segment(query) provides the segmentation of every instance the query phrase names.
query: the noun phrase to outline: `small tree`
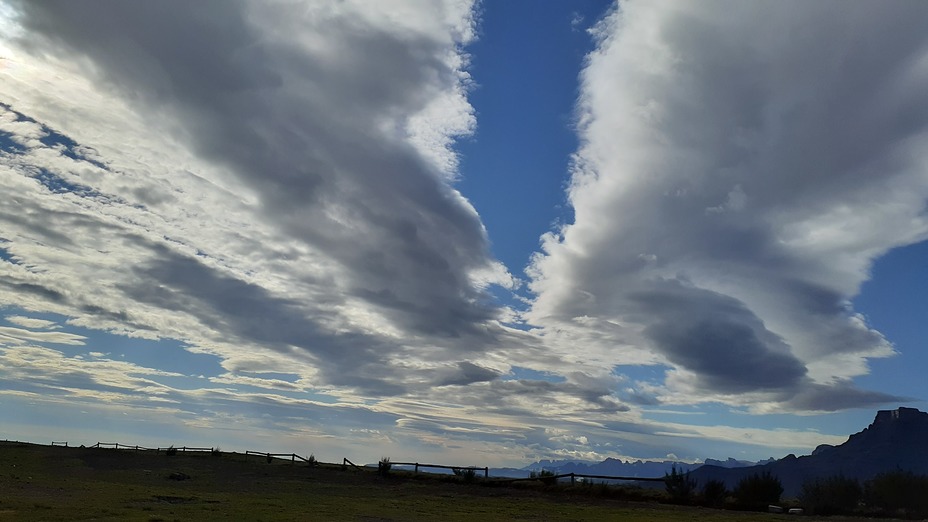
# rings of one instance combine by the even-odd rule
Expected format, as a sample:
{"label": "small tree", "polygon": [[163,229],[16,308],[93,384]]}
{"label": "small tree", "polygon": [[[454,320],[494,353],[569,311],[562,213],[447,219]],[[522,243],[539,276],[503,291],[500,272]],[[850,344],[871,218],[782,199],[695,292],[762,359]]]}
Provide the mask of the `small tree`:
{"label": "small tree", "polygon": [[307,464],[311,467],[315,467],[318,463],[316,458],[315,458],[314,454],[310,454],[307,460]]}
{"label": "small tree", "polygon": [[840,476],[833,476],[825,479],[820,478],[809,480],[803,483],[799,499],[803,506],[813,514],[820,515],[849,514],[855,510],[863,495],[863,491],[857,480]]}
{"label": "small tree", "polygon": [[696,482],[690,478],[689,472],[684,473],[682,469],[678,471],[674,463],[670,474],[665,473],[664,482],[666,491],[673,503],[684,504],[689,502],[696,488]]}
{"label": "small tree", "polygon": [[388,475],[392,467],[389,457],[382,457],[378,464],[378,471],[381,475],[386,476]]}
{"label": "small tree", "polygon": [[766,471],[760,474],[756,474],[743,478],[736,486],[733,493],[739,507],[746,509],[763,510],[768,505],[778,503],[783,492],[782,484],[778,478],[772,475],[770,471]]}
{"label": "small tree", "polygon": [[717,508],[723,506],[729,493],[725,484],[722,480],[712,479],[706,482],[702,489],[701,494],[704,505]]}

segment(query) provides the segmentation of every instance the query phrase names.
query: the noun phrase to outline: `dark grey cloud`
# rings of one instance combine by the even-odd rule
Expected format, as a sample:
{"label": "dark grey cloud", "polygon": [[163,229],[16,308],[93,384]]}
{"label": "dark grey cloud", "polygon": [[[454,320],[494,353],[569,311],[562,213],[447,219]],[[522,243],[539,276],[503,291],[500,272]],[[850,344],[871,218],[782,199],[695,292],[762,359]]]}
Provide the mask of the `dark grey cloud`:
{"label": "dark grey cloud", "polygon": [[801,410],[826,412],[852,408],[871,408],[887,404],[896,404],[910,402],[916,399],[908,397],[903,397],[871,390],[863,390],[855,386],[850,381],[840,381],[829,385],[813,384],[801,388],[799,392],[787,398],[787,402],[791,407]]}
{"label": "dark grey cloud", "polygon": [[436,384],[437,386],[458,385],[466,385],[478,382],[485,382],[494,380],[500,377],[500,372],[465,361],[461,361],[450,371],[442,372]]}
{"label": "dark grey cloud", "polygon": [[696,373],[706,387],[725,393],[734,393],[795,387],[806,374],[804,364],[790,353],[788,345],[779,337],[765,328],[762,322],[742,303],[728,296],[686,285],[677,281],[666,281],[654,284],[652,289],[630,294],[628,300],[639,305],[641,313],[653,317],[655,321],[644,328],[645,335],[652,340],[659,351],[673,363]]}

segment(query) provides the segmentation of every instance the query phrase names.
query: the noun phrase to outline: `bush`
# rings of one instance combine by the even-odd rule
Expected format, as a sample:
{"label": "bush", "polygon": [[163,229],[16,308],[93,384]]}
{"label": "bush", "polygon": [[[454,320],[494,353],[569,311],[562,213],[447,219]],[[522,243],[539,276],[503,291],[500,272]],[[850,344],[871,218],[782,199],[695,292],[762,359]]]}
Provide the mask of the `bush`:
{"label": "bush", "polygon": [[712,479],[706,482],[702,489],[701,494],[703,504],[710,507],[722,507],[729,493],[724,482],[720,480]]}
{"label": "bush", "polygon": [[220,457],[222,454],[221,448],[217,447],[216,447],[211,450],[211,455],[216,457]]}
{"label": "bush", "polygon": [[670,473],[665,475],[664,479],[665,489],[673,503],[684,504],[689,502],[696,487],[696,482],[689,477],[689,472],[683,473],[681,469],[679,472],[674,464]]}
{"label": "bush", "polygon": [[928,517],[928,476],[916,474],[910,471],[896,471],[881,473],[866,483],[864,496],[866,504],[870,507],[878,508],[888,515],[902,515],[908,517]]}
{"label": "bush", "polygon": [[452,470],[455,476],[460,478],[466,482],[473,482],[476,477],[476,470],[473,468],[453,468]]}
{"label": "bush", "polygon": [[386,476],[388,475],[392,467],[389,457],[382,457],[378,464],[378,471],[381,475]]}
{"label": "bush", "polygon": [[736,500],[738,506],[744,509],[761,510],[765,510],[768,505],[778,503],[783,492],[782,484],[779,479],[771,474],[769,470],[759,474],[754,474],[739,481],[732,493]]}
{"label": "bush", "polygon": [[316,458],[315,458],[314,454],[310,454],[307,460],[307,464],[311,467],[315,467],[318,463]]}
{"label": "bush", "polygon": [[863,495],[863,491],[857,480],[840,476],[813,479],[803,483],[799,499],[803,506],[810,514],[823,515],[849,514],[855,511]]}
{"label": "bush", "polygon": [[177,454],[177,450],[173,445],[169,447],[168,447],[166,451],[166,455],[169,456],[174,456]]}
{"label": "bush", "polygon": [[551,485],[556,484],[557,480],[555,477],[558,475],[553,471],[543,469],[539,471],[530,471],[530,478],[535,478],[540,480],[544,484]]}

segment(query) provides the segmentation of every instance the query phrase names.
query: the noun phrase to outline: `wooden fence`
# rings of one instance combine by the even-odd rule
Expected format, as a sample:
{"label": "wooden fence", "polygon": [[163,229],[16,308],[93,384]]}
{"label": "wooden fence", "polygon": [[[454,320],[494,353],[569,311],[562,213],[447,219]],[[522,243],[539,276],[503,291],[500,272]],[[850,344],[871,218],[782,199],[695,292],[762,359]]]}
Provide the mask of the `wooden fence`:
{"label": "wooden fence", "polygon": [[573,485],[577,478],[583,478],[607,480],[634,481],[659,482],[664,482],[666,478],[638,477],[616,476],[583,474],[577,473],[569,473],[565,474],[560,474],[543,476],[539,476],[523,478],[500,478],[495,481],[502,482],[533,481],[556,481],[563,478],[569,478]]}
{"label": "wooden fence", "polygon": [[[627,481],[664,482],[665,478],[661,477],[639,477],[598,475],[575,473],[549,475],[521,478],[494,477],[492,482],[505,483],[523,481],[557,482],[561,479],[570,479],[570,484],[575,484],[578,478],[585,479]],[[218,448],[179,446],[181,447],[167,447],[149,448],[137,445],[129,445],[112,442],[98,442],[90,448],[110,448],[115,449],[153,451],[159,452],[171,450],[183,452],[217,452]],[[434,468],[439,469],[483,471],[484,479],[489,479],[489,467],[467,466],[453,466],[412,462],[391,462],[397,466],[412,466],[414,473],[418,473],[420,468]],[[298,461],[309,464],[316,464],[315,457],[306,458],[294,453],[273,453],[247,450],[244,455],[265,457],[269,462],[273,459],[289,460],[292,464]],[[347,458],[343,458],[343,466],[351,466],[360,470],[364,468],[353,463]],[[52,441],[52,446],[63,446],[68,447],[68,441]]]}
{"label": "wooden fence", "polygon": [[150,448],[137,445],[129,445],[112,442],[98,442],[89,448],[114,449],[152,451],[157,452],[175,450],[173,451],[188,452],[212,452],[218,449],[207,447],[189,447],[185,446],[177,447],[172,446],[168,447],[164,447]]}
{"label": "wooden fence", "polygon": [[305,458],[294,453],[284,454],[286,453],[271,453],[247,450],[244,454],[249,455],[263,456],[269,460],[276,459],[289,460],[294,463],[298,460],[311,464],[316,462],[314,458]]}
{"label": "wooden fence", "polygon": [[420,467],[425,468],[435,468],[457,470],[471,470],[478,471],[483,470],[485,478],[489,478],[489,467],[463,466],[453,466],[430,464],[426,464],[415,462],[391,462],[392,465],[403,466],[414,466],[414,473],[418,473]]}

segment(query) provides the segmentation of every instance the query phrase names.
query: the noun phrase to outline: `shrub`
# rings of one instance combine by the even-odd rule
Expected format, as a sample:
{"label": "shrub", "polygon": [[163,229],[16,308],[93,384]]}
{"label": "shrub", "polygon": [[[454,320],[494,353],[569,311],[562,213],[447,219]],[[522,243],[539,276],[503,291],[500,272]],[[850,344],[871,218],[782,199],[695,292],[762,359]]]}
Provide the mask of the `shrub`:
{"label": "shrub", "polygon": [[681,469],[679,472],[674,464],[670,473],[665,475],[664,479],[665,489],[670,498],[671,502],[682,504],[688,503],[695,489],[696,485],[695,481],[691,480],[688,472],[684,473]]}
{"label": "shrub", "polygon": [[928,476],[916,474],[910,471],[897,470],[880,474],[866,482],[864,495],[866,504],[870,507],[874,507],[883,510],[885,514],[895,515],[900,514],[910,517],[928,517]]}
{"label": "shrub", "polygon": [[177,454],[177,450],[173,445],[169,447],[168,447],[166,451],[166,455],[169,456],[174,456]]}
{"label": "shrub", "polygon": [[389,457],[382,457],[378,464],[378,472],[384,476],[388,475],[392,467]]}
{"label": "shrub", "polygon": [[743,478],[736,486],[733,492],[735,498],[738,506],[744,509],[765,510],[768,505],[778,503],[783,492],[783,488],[779,479],[771,474],[769,470],[760,474],[756,474]]}
{"label": "shrub", "polygon": [[541,480],[543,484],[551,485],[556,483],[556,473],[553,471],[543,469],[539,471],[530,471],[530,478],[535,478]]}
{"label": "shrub", "polygon": [[310,454],[307,460],[307,464],[311,467],[315,467],[318,463],[316,458],[315,458],[314,454]]}
{"label": "shrub", "polygon": [[701,491],[701,495],[704,505],[717,508],[723,506],[729,493],[724,482],[720,480],[712,479],[706,482]]}
{"label": "shrub", "polygon": [[840,476],[833,476],[825,479],[820,478],[809,480],[803,483],[799,498],[804,508],[812,514],[821,515],[848,514],[855,510],[863,495],[863,491],[857,480]]}
{"label": "shrub", "polygon": [[221,448],[217,447],[216,447],[211,450],[211,455],[215,457],[220,457],[222,454]]}
{"label": "shrub", "polygon": [[473,482],[476,477],[476,470],[473,468],[453,468],[452,470],[455,476],[460,478],[466,482]]}

